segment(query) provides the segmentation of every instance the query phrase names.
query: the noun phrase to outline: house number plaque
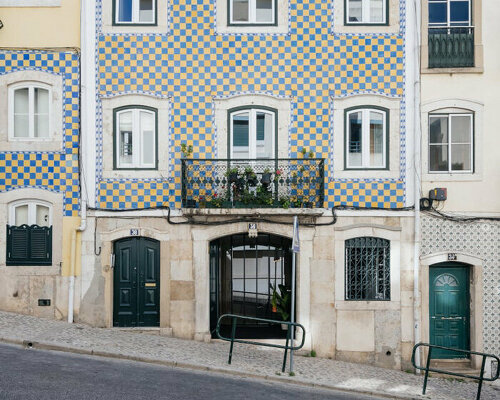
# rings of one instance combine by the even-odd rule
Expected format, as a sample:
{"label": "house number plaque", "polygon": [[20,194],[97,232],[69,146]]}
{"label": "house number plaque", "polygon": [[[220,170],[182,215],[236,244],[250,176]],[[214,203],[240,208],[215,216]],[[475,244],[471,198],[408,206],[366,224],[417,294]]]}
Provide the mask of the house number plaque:
{"label": "house number plaque", "polygon": [[455,253],[448,253],[448,261],[456,261],[457,259],[457,254]]}
{"label": "house number plaque", "polygon": [[139,236],[139,229],[130,229],[130,236]]}

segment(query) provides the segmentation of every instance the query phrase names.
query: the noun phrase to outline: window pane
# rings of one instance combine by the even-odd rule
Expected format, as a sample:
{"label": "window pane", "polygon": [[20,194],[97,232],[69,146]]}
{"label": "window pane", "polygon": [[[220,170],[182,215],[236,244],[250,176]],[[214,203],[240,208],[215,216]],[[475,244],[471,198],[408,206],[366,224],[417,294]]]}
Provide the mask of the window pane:
{"label": "window pane", "polygon": [[384,0],[371,0],[370,3],[370,21],[366,21],[366,22],[379,23],[383,23],[384,21],[383,14]]}
{"label": "window pane", "polygon": [[133,160],[132,156],[133,154],[132,131],[132,112],[131,111],[127,112],[119,113],[119,165],[128,164],[132,164]]}
{"label": "window pane", "polygon": [[384,166],[383,153],[383,145],[384,143],[383,138],[384,134],[383,129],[383,114],[376,112],[370,112],[370,166]]}
{"label": "window pane", "polygon": [[142,159],[143,164],[148,165],[154,165],[155,161],[155,149],[154,136],[155,128],[154,115],[150,113],[146,112],[141,112],[142,143]]}
{"label": "window pane", "polygon": [[249,20],[249,4],[248,0],[233,0],[232,4],[233,8],[233,21],[236,22],[248,22]]}
{"label": "window pane", "polygon": [[20,226],[24,224],[28,224],[28,205],[23,205],[15,207],[15,218],[14,225],[16,226]]}
{"label": "window pane", "polygon": [[256,114],[257,144],[256,158],[272,158],[273,156],[272,152],[273,148],[273,133],[274,115],[269,113],[257,112]]}
{"label": "window pane", "polygon": [[445,3],[429,3],[429,23],[446,23],[447,21],[447,4]]}
{"label": "window pane", "polygon": [[40,226],[49,226],[49,208],[45,206],[40,205],[36,205],[36,224]]}
{"label": "window pane", "polygon": [[29,137],[29,115],[28,117],[29,109],[29,88],[22,88],[14,91],[14,137]]}
{"label": "window pane", "polygon": [[118,20],[121,22],[132,22],[132,4],[133,0],[118,0],[119,9],[118,12]]}
{"label": "window pane", "polygon": [[471,170],[471,156],[470,152],[471,148],[469,144],[456,144],[451,146],[451,170],[456,171],[464,170],[466,171]]}
{"label": "window pane", "polygon": [[450,19],[452,22],[457,21],[462,21],[468,23],[469,19],[469,3],[466,1],[451,1],[450,4]]}
{"label": "window pane", "polygon": [[448,117],[444,116],[437,117],[430,117],[430,126],[429,128],[430,132],[430,136],[429,143],[434,144],[443,144],[448,143]]}
{"label": "window pane", "polygon": [[471,143],[471,116],[451,116],[451,143]]}
{"label": "window pane", "polygon": [[232,129],[233,135],[232,141],[233,149],[233,154],[234,158],[249,158],[249,113],[247,112],[236,115],[233,115],[232,118],[233,125]]}
{"label": "window pane", "polygon": [[257,22],[269,22],[269,23],[273,22],[273,9],[272,4],[274,0],[256,0],[256,18]]}
{"label": "window pane", "polygon": [[430,148],[429,161],[429,165],[430,171],[448,171],[448,145],[431,145]]}
{"label": "window pane", "polygon": [[362,166],[362,112],[361,111],[357,112],[349,113],[348,118],[349,140],[349,145],[348,149],[349,153],[349,166]]}
{"label": "window pane", "polygon": [[349,0],[349,6],[348,4],[349,10],[349,22],[362,22],[362,1],[360,0]]}
{"label": "window pane", "polygon": [[49,91],[45,89],[39,88],[34,88],[34,137],[49,137]]}
{"label": "window pane", "polygon": [[139,21],[142,22],[154,22],[153,7],[153,0],[140,0],[139,7]]}

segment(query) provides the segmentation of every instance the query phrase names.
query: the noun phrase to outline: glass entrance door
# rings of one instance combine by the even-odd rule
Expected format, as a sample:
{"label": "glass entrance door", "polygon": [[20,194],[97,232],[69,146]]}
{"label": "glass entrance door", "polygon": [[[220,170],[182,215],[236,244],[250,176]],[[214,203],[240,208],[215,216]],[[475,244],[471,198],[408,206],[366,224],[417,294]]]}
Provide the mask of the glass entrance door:
{"label": "glass entrance door", "polygon": [[[273,289],[283,284],[286,288],[291,289],[291,240],[275,235],[260,233],[257,238],[250,238],[247,233],[228,236],[211,242],[210,252],[211,330],[214,337],[217,320],[221,314],[234,314],[252,317],[281,320],[280,314],[272,311],[271,300]],[[282,331],[280,326],[248,321],[240,324],[235,335],[240,338],[281,338],[286,337],[286,331]],[[225,336],[230,334],[230,325],[222,326],[222,332]]]}

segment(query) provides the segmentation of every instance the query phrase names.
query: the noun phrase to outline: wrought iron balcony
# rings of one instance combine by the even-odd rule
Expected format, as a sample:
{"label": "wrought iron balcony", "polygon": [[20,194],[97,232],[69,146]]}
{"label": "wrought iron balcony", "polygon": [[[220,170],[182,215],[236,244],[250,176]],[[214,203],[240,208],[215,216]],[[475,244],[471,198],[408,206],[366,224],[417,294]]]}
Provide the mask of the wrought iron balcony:
{"label": "wrought iron balcony", "polygon": [[323,207],[324,195],[324,159],[305,158],[301,159],[189,159],[182,159],[182,206],[186,208],[254,208],[280,207],[285,208],[297,207],[304,208],[318,208]]}
{"label": "wrought iron balcony", "polygon": [[474,67],[474,27],[429,27],[428,42],[429,68],[445,68]]}

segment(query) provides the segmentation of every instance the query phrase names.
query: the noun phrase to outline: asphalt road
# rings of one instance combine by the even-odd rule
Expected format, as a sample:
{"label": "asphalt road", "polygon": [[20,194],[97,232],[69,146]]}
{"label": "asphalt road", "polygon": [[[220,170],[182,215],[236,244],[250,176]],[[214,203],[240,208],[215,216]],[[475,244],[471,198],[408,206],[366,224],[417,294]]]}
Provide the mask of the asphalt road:
{"label": "asphalt road", "polygon": [[186,399],[193,400],[200,399],[233,400],[237,399],[274,400],[305,399],[318,400],[366,400],[375,398],[335,391],[310,389],[296,385],[287,385],[215,373],[152,365],[144,363],[32,349],[0,344],[0,400],[20,399],[24,400],[93,399],[119,400],[132,399]]}

